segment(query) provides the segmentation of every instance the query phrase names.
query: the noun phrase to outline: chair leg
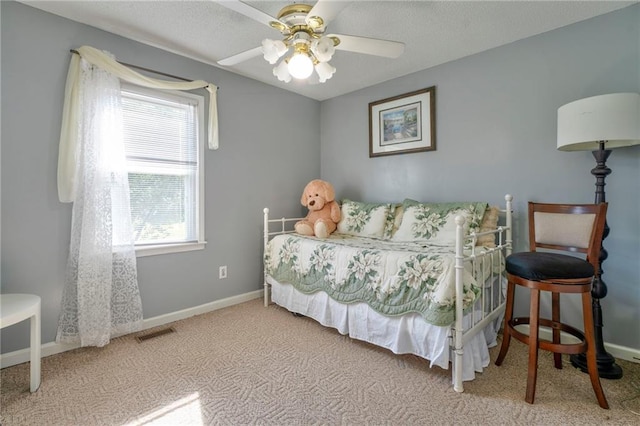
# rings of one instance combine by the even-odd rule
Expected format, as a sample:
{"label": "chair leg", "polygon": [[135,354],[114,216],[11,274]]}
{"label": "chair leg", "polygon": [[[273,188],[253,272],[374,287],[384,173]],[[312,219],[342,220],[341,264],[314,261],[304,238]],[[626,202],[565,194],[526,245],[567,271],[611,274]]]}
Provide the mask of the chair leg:
{"label": "chair leg", "polygon": [[506,302],[504,322],[503,329],[503,337],[500,351],[498,356],[495,362],[495,365],[500,366],[502,363],[507,353],[511,339],[511,335],[510,331],[509,324],[513,317],[513,313],[515,290],[515,284],[509,281],[507,288]]}
{"label": "chair leg", "polygon": [[584,323],[584,329],[585,339],[587,343],[587,349],[586,354],[587,362],[587,366],[592,386],[596,395],[600,407],[607,409],[609,408],[599,377],[597,365],[594,330],[594,326],[591,303],[591,294],[588,292],[582,294],[582,299]]}
{"label": "chair leg", "polygon": [[[553,337],[552,340],[554,344],[558,344],[561,342],[560,329],[558,326],[560,323],[560,294],[552,291],[552,321],[553,325],[552,332]],[[562,354],[554,352],[553,354],[554,360],[554,365],[556,369],[562,369]]]}
{"label": "chair leg", "polygon": [[528,343],[529,347],[529,352],[528,373],[526,394],[525,399],[528,403],[533,404],[534,400],[537,376],[538,358],[539,315],[540,301],[540,290],[536,289],[531,289],[530,312],[530,322],[529,339]]}

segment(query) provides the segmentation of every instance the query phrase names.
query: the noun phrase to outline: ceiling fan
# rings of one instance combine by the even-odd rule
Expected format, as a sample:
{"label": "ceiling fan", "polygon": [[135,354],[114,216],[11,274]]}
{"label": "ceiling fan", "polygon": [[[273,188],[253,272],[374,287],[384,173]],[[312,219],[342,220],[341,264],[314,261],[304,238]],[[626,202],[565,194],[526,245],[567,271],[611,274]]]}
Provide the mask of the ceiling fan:
{"label": "ceiling fan", "polygon": [[[270,64],[280,63],[273,68],[273,73],[280,81],[289,82],[291,78],[304,79],[309,78],[315,69],[321,84],[331,78],[337,69],[328,63],[336,50],[353,52],[391,58],[398,58],[404,52],[404,43],[386,40],[339,34],[326,34],[327,26],[349,3],[342,1],[318,0],[314,5],[295,3],[283,7],[275,18],[239,0],[216,0],[222,5],[279,31],[284,37],[280,40],[264,39],[262,45],[223,59],[217,62],[223,66],[232,66],[262,54]],[[289,53],[291,55],[280,60]]]}

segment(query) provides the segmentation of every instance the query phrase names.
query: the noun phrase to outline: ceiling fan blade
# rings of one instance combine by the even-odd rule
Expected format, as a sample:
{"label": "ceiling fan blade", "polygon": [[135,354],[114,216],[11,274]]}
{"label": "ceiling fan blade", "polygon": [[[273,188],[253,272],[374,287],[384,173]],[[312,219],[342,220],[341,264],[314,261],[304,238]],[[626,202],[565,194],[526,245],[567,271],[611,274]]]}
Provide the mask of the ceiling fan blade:
{"label": "ceiling fan blade", "polygon": [[366,54],[391,58],[398,58],[404,51],[405,44],[401,42],[363,37],[338,34],[329,34],[328,37],[337,37],[341,42],[336,46],[336,50],[340,50]]}
{"label": "ceiling fan blade", "polygon": [[[276,18],[271,16],[241,1],[237,0],[213,0],[223,6],[227,8],[237,12],[254,20],[263,24],[271,27],[271,22],[281,22]],[[283,25],[286,27],[285,23],[280,23]]]}
{"label": "ceiling fan blade", "polygon": [[223,59],[216,62],[220,65],[225,66],[232,66],[262,54],[262,47],[260,46],[240,53]]}
{"label": "ceiling fan blade", "polygon": [[321,27],[325,27],[350,3],[345,1],[340,1],[318,0],[317,2],[309,12],[306,19],[308,25],[314,28],[313,19],[320,17],[322,21]]}

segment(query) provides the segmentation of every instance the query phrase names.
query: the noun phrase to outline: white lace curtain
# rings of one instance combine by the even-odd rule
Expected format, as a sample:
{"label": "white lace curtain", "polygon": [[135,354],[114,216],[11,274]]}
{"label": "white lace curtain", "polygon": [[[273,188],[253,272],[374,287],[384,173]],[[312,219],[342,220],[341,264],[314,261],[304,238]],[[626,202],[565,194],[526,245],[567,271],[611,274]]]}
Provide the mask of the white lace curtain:
{"label": "white lace curtain", "polygon": [[82,346],[105,346],[113,335],[138,330],[142,322],[142,308],[138,284],[135,251],[130,211],[128,178],[122,130],[122,118],[120,78],[135,84],[165,89],[184,90],[206,87],[210,94],[209,135],[209,148],[217,149],[217,134],[216,87],[203,81],[185,82],[166,82],[145,77],[120,64],[108,55],[88,46],[82,46],[72,58],[67,78],[60,143],[58,170],[58,185],[59,197],[62,202],[73,202],[71,238],[65,286],[56,340],[62,343],[78,343]]}

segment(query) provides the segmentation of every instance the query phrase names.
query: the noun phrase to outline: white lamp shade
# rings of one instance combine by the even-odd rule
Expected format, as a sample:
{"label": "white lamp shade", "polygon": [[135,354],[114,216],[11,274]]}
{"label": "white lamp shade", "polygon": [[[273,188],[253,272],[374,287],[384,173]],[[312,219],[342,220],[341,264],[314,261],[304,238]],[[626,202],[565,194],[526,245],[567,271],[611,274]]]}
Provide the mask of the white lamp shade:
{"label": "white lamp shade", "polygon": [[572,102],[563,106],[558,109],[557,149],[565,151],[590,150],[597,150],[601,141],[605,141],[605,149],[609,149],[640,144],[640,93],[616,93],[586,98]]}

